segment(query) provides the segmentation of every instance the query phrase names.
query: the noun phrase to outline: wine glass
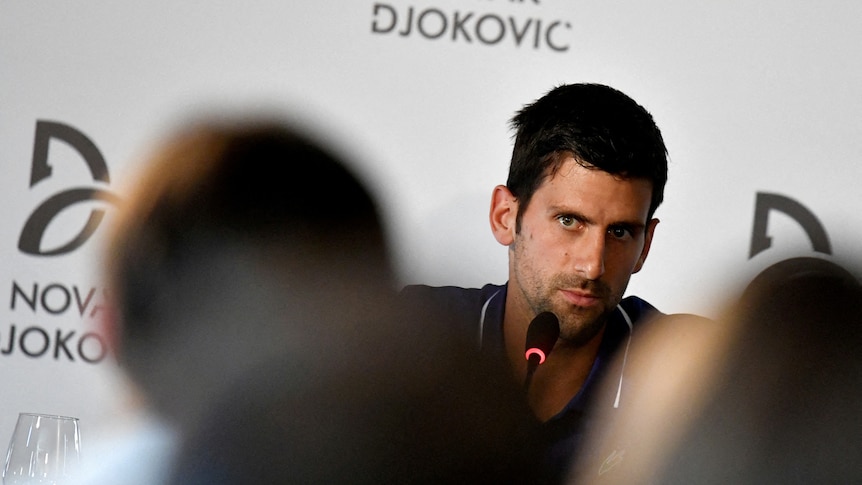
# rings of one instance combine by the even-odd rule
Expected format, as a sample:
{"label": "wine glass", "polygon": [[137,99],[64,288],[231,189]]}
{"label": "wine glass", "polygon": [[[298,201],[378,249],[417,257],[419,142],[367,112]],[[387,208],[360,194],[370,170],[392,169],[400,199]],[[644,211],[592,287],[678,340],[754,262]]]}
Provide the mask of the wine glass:
{"label": "wine glass", "polygon": [[20,413],[10,442],[3,471],[3,485],[63,485],[70,482],[79,464],[81,445],[78,418],[31,413]]}

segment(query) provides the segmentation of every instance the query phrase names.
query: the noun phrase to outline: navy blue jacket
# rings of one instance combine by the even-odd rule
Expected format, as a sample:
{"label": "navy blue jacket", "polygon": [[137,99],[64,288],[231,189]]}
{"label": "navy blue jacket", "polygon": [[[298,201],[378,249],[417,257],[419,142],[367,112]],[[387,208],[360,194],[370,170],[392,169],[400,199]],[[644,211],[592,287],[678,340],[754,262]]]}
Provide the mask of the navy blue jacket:
{"label": "navy blue jacket", "polygon": [[[616,351],[625,351],[630,343],[632,331],[637,324],[660,313],[652,305],[637,297],[631,296],[624,299],[609,319],[596,360],[583,386],[562,411],[541,425],[543,453],[545,465],[537,482],[556,483],[562,481],[573,459],[585,459],[590,450],[581,450],[580,445],[591,424],[587,412],[590,407],[617,406],[621,405],[626,386],[624,368],[611,368]],[[503,321],[507,286],[489,284],[480,289],[468,289],[454,286],[438,287],[415,285],[405,287],[401,292],[410,312],[426,322],[433,320],[442,325],[450,325],[449,330],[459,333],[473,334],[479,352],[491,359],[500,360],[500,365],[508,366],[503,339]],[[606,375],[611,379],[620,378],[620,388],[612,395],[599,395],[600,383]]]}

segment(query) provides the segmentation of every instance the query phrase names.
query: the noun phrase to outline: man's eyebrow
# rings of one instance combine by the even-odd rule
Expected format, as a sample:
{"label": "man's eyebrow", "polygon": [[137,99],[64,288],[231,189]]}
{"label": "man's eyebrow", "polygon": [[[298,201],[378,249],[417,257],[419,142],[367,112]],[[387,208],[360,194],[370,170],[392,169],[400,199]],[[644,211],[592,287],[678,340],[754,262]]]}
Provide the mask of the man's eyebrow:
{"label": "man's eyebrow", "polygon": [[624,227],[635,230],[641,230],[645,228],[646,224],[640,221],[620,221],[609,224],[610,227]]}

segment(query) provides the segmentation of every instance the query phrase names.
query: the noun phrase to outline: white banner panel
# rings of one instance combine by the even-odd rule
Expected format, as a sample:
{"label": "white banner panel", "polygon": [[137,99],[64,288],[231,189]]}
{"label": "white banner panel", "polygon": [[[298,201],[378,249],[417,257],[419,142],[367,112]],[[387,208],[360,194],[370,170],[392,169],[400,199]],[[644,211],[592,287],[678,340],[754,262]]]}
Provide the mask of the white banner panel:
{"label": "white banner panel", "polygon": [[745,280],[775,261],[799,254],[853,259],[862,232],[859,155],[862,151],[862,4],[850,1],[804,2],[743,2],[510,0],[195,1],[114,2],[82,0],[0,1],[0,162],[3,168],[0,221],[0,297],[7,299],[0,316],[0,362],[5,382],[0,408],[0,441],[8,438],[20,410],[80,416],[84,435],[121,412],[125,396],[96,328],[105,289],[100,274],[100,246],[116,200],[121,200],[140,157],[158,137],[192,115],[222,111],[265,112],[300,120],[350,158],[376,191],[384,208],[402,281],[469,286],[506,281],[506,251],[492,237],[486,220],[492,186],[505,182],[511,142],[507,122],[515,111],[561,82],[601,82],[623,90],[651,111],[663,132],[671,157],[669,182],[651,255],[644,270],[633,277],[630,290],[667,312],[692,312],[710,315]]}

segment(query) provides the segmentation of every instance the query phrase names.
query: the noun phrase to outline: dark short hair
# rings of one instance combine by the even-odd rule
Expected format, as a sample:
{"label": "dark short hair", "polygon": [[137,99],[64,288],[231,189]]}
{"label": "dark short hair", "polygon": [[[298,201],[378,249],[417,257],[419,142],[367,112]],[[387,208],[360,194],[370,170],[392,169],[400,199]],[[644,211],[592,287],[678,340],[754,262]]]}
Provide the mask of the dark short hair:
{"label": "dark short hair", "polygon": [[513,117],[510,123],[516,134],[507,185],[520,204],[517,220],[519,229],[522,215],[533,195],[546,176],[553,175],[568,156],[573,156],[577,162],[588,168],[593,168],[626,178],[646,179],[652,182],[652,196],[649,212],[651,218],[662,201],[667,177],[667,151],[661,134],[650,113],[628,96],[613,88],[599,84],[572,84],[558,86],[533,103],[526,106]]}

